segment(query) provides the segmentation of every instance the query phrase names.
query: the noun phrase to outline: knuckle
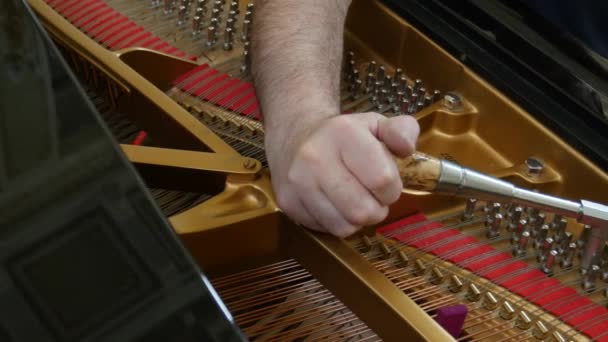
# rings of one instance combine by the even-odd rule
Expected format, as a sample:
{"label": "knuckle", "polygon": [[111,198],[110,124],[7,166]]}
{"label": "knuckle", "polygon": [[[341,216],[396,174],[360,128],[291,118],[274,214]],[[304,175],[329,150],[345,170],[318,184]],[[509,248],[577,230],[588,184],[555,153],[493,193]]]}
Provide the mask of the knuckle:
{"label": "knuckle", "polygon": [[347,217],[348,221],[352,224],[356,226],[362,226],[367,224],[374,215],[374,209],[372,205],[366,204],[361,205],[352,207]]}
{"label": "knuckle", "polygon": [[398,172],[394,168],[390,167],[386,166],[381,168],[373,175],[370,182],[370,186],[372,190],[381,190],[396,186],[398,185],[399,177]]}
{"label": "knuckle", "polygon": [[316,164],[320,163],[322,158],[321,157],[319,149],[310,142],[306,142],[299,147],[298,153],[298,157],[307,163],[311,163]]}

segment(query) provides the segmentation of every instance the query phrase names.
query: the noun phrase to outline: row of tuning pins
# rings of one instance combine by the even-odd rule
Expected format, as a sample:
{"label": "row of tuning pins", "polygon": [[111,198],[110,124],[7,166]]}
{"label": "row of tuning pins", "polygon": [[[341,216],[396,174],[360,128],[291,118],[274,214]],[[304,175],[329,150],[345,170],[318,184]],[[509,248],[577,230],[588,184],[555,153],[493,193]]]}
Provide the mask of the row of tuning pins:
{"label": "row of tuning pins", "polygon": [[[240,13],[239,5],[239,1],[213,0],[163,0],[162,5],[163,13],[167,16],[172,16],[175,12],[177,15],[177,27],[184,27],[190,19],[190,15],[192,11],[191,28],[192,37],[198,39],[202,34],[204,27],[207,27],[206,32],[207,38],[206,43],[207,47],[212,47],[216,45],[221,34],[222,24],[224,29],[223,36],[223,49],[228,51],[233,49],[234,41],[237,30],[238,17]],[[244,43],[250,39],[250,34],[253,17],[253,3],[248,3],[242,24],[241,33],[241,39]],[[160,7],[162,3],[158,0],[153,0],[151,6]]]}
{"label": "row of tuning pins", "polygon": [[354,53],[351,50],[346,56],[343,68],[344,81],[348,84],[348,90],[352,99],[355,100],[364,95],[370,96],[372,102],[379,111],[383,112],[391,110],[397,114],[408,114],[412,115],[442,98],[439,89],[429,93],[420,79],[408,80],[402,69],[397,68],[392,76],[386,70],[384,66],[378,66],[376,62],[372,61],[368,63],[364,82],[356,65]]}
{"label": "row of tuning pins", "polygon": [[[583,226],[581,233],[576,240],[572,233],[566,230],[569,220],[558,214],[554,214],[551,219],[544,213],[535,208],[526,208],[515,205],[509,205],[505,207],[500,203],[494,202],[482,207],[487,239],[498,239],[502,233],[510,234],[509,238],[513,247],[512,252],[515,257],[526,258],[531,247],[536,253],[536,258],[540,265],[541,271],[549,275],[554,275],[555,264],[559,264],[563,270],[569,270],[573,268],[576,257],[583,257],[591,235],[591,227],[587,225]],[[608,245],[605,244],[595,259],[589,270],[581,270],[582,276],[582,287],[589,292],[595,289],[595,282],[599,278],[608,283]],[[462,220],[472,220],[477,206],[476,199],[469,199],[466,204]]]}

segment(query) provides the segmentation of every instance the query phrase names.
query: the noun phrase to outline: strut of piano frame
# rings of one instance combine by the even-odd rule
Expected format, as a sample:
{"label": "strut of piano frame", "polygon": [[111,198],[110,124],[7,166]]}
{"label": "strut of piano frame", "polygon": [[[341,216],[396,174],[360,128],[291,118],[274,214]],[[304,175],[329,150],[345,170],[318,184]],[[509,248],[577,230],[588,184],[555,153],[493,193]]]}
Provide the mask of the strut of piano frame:
{"label": "strut of piano frame", "polygon": [[[163,208],[172,206],[173,200],[183,200],[167,212],[168,218],[188,249],[216,285],[236,317],[250,337],[295,336],[321,339],[400,340],[453,340],[435,321],[429,299],[419,301],[420,294],[441,287],[431,282],[432,274],[417,278],[420,286],[407,294],[387,276],[386,267],[398,267],[397,253],[389,253],[382,267],[373,259],[388,249],[418,256],[419,261],[470,281],[485,295],[492,293],[500,302],[520,303],[514,310],[535,313],[532,327],[518,328],[520,320],[502,320],[495,307],[482,300],[469,300],[467,296],[446,291],[430,300],[465,303],[472,310],[465,331],[466,340],[533,340],[539,328],[536,322],[543,321],[549,330],[537,340],[586,340],[583,334],[573,334],[570,327],[503,288],[444,261],[384,237],[370,229],[344,241],[298,227],[282,215],[273,197],[269,173],[262,158],[256,159],[242,155],[217,133],[228,126],[232,132],[246,129],[250,137],[263,138],[263,127],[259,123],[200,100],[189,98],[170,83],[202,62],[228,73],[241,63],[242,44],[227,54],[219,48],[206,50],[197,62],[137,47],[109,51],[85,35],[41,0],[28,0],[78,76],[94,95],[104,118],[123,117],[132,127],[121,143],[124,153],[136,167]],[[429,89],[457,92],[464,101],[459,108],[448,107],[439,101],[424,107],[416,114],[422,129],[418,149],[429,154],[449,158],[467,166],[513,182],[521,186],[572,199],[584,198],[605,203],[608,191],[608,176],[503,95],[378,1],[361,1],[353,3],[347,22],[346,51],[354,51],[359,69],[364,72],[367,61],[374,60],[392,74],[399,66],[412,79],[421,78]],[[421,210],[430,219],[461,212],[465,202],[455,198],[404,192],[400,201],[393,206],[387,223]],[[259,307],[252,304],[250,314],[245,304],[261,292],[278,293],[276,287],[269,288],[265,277],[290,285],[283,267],[291,267],[304,278],[283,295],[284,304],[267,304],[267,316],[250,319]],[[544,169],[541,175],[530,174],[523,162],[531,155],[544,161]],[[133,130],[145,130],[154,142],[151,146],[132,146]],[[344,103],[352,110],[364,108],[370,103],[354,104],[346,93]],[[238,279],[255,279],[248,295]],[[321,302],[306,302],[309,295],[329,298]],[[491,318],[480,324],[474,323],[481,313]],[[376,242],[368,250],[360,248],[370,239]],[[581,227],[568,225],[576,238]],[[317,335],[312,334],[306,327],[316,327]],[[327,304],[333,309],[321,311]],[[124,4],[145,2],[131,0]],[[281,313],[290,312],[286,319]]]}

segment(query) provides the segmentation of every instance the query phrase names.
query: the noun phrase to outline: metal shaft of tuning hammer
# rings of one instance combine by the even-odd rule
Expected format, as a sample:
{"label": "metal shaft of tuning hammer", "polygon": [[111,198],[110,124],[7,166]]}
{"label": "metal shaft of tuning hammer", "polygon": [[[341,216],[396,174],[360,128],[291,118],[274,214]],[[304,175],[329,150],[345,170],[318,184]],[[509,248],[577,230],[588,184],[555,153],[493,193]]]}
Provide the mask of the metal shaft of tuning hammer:
{"label": "metal shaft of tuning hammer", "polygon": [[575,218],[578,222],[592,226],[590,236],[585,246],[585,250],[581,262],[582,270],[588,270],[601,252],[605,242],[608,241],[608,206],[584,200],[578,201],[572,201],[520,188],[510,183],[461,166],[446,160],[440,160],[417,152],[408,158],[396,160],[401,176],[404,187],[412,189],[438,193],[493,202],[503,202],[552,212],[556,215],[560,215]]}

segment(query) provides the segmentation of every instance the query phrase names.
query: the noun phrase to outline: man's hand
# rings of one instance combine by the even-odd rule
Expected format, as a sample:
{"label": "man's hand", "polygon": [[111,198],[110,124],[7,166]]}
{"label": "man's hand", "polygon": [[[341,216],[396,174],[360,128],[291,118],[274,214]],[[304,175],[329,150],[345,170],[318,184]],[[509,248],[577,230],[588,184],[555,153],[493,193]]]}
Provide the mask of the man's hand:
{"label": "man's hand", "polygon": [[274,188],[279,205],[291,218],[309,228],[343,237],[349,236],[362,227],[380,222],[387,216],[389,206],[399,198],[403,187],[393,156],[408,157],[414,150],[419,131],[418,123],[413,117],[403,116],[388,119],[375,112],[335,116],[320,121],[310,127],[294,126],[291,132],[281,131],[267,136],[266,147]]}

